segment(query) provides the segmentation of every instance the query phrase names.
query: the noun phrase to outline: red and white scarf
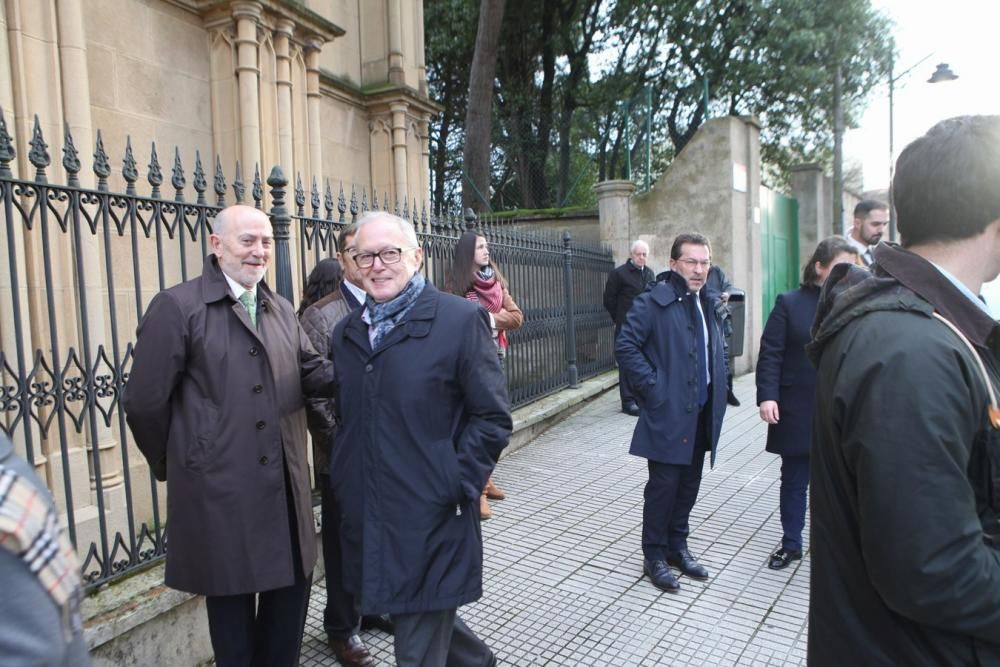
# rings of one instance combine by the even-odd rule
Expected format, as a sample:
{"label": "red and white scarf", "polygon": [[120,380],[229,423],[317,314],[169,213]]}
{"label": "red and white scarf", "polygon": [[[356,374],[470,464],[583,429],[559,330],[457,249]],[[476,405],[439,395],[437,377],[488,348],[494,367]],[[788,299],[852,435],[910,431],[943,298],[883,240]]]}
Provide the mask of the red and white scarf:
{"label": "red and white scarf", "polygon": [[[476,273],[471,289],[464,295],[467,300],[479,303],[490,313],[497,313],[502,310],[503,300],[503,288],[495,273],[489,265]],[[497,338],[497,343],[500,348],[505,349],[509,346],[505,331],[499,330]]]}

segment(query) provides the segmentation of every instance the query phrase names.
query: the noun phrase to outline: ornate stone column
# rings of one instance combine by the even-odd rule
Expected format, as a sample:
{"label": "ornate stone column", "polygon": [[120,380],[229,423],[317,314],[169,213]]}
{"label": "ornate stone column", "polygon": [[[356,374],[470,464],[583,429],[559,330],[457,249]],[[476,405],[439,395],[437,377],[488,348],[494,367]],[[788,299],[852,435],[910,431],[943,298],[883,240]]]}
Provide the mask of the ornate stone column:
{"label": "ornate stone column", "polygon": [[233,3],[232,12],[236,25],[237,64],[236,68],[239,93],[239,108],[240,150],[242,162],[248,170],[252,171],[255,165],[259,164],[261,158],[259,96],[259,77],[258,54],[259,44],[257,31],[262,9],[260,3],[251,1]]}
{"label": "ornate stone column", "polygon": [[282,19],[275,22],[274,40],[276,63],[277,111],[278,126],[277,130],[279,146],[279,161],[283,169],[294,179],[294,166],[292,104],[292,83],[290,42],[295,27],[293,21]]}
{"label": "ornate stone column", "polygon": [[392,146],[394,174],[394,193],[396,201],[402,203],[408,197],[407,176],[407,139],[406,116],[409,105],[405,102],[395,102],[390,105],[392,121]]}
{"label": "ornate stone column", "polygon": [[322,150],[321,104],[320,79],[320,55],[323,42],[320,38],[312,38],[307,40],[304,46],[306,71],[309,164],[310,173],[318,177],[323,175]]}

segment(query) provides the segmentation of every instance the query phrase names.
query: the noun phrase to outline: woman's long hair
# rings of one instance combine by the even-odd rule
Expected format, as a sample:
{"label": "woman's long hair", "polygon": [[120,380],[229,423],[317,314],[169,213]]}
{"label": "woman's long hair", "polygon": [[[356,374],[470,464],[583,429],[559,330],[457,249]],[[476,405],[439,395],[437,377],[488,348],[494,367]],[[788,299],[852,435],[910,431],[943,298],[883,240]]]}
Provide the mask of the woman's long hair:
{"label": "woman's long hair", "polygon": [[831,236],[821,241],[803,269],[801,286],[816,286],[819,278],[815,269],[815,265],[818,261],[823,267],[827,267],[837,256],[845,253],[857,255],[857,249],[841,236]]}
{"label": "woman's long hair", "polygon": [[302,298],[296,315],[301,317],[302,313],[311,305],[330,293],[339,288],[342,278],[342,272],[339,262],[334,259],[327,258],[320,261],[309,274],[307,282],[303,290]]}
{"label": "woman's long hair", "polygon": [[[447,291],[457,295],[463,296],[472,289],[477,273],[481,268],[475,264],[475,251],[478,238],[485,238],[484,236],[473,231],[465,231],[456,245],[452,270],[446,283]],[[505,278],[491,258],[489,264],[495,273],[502,287],[507,288],[507,283]]]}

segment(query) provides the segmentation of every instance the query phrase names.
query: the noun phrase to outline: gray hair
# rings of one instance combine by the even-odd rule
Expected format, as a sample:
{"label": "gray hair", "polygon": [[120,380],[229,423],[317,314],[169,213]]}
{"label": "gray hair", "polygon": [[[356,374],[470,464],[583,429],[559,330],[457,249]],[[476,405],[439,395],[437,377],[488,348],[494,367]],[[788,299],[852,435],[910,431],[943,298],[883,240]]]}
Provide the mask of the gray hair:
{"label": "gray hair", "polygon": [[408,221],[398,216],[385,212],[377,211],[365,212],[356,222],[358,232],[367,223],[377,220],[387,220],[396,223],[408,243],[413,247],[420,247],[414,226]]}
{"label": "gray hair", "polygon": [[641,247],[645,249],[648,255],[649,249],[649,245],[644,241],[640,239],[633,242],[630,247],[629,253],[631,254],[635,252],[637,248]]}

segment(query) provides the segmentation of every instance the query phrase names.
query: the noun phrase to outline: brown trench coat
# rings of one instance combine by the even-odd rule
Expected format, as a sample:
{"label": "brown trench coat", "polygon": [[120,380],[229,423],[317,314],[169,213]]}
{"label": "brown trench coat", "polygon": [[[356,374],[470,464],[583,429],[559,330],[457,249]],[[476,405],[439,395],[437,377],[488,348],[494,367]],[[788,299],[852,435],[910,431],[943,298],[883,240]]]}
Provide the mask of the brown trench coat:
{"label": "brown trench coat", "polygon": [[202,276],[158,293],[152,300],[138,328],[132,367],[122,402],[137,445],[150,464],[157,479],[167,481],[167,555],[165,583],[172,588],[204,595],[227,595],[257,592],[292,585],[294,577],[285,466],[290,480],[303,571],[310,574],[316,562],[315,534],[307,460],[306,427],[303,393],[332,395],[333,364],[317,355],[299,325],[291,305],[261,282],[258,286],[258,325],[255,330],[244,307],[234,298],[214,255],[207,257]]}

